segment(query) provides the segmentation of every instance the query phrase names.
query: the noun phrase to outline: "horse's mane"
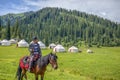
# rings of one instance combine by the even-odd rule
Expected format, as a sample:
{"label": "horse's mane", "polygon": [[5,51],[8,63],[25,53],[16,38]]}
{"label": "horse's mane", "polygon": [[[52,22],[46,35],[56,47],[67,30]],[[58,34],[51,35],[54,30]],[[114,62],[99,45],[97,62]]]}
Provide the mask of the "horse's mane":
{"label": "horse's mane", "polygon": [[40,67],[41,66],[49,64],[49,57],[51,53],[48,54],[44,56],[42,56],[38,59],[37,63]]}

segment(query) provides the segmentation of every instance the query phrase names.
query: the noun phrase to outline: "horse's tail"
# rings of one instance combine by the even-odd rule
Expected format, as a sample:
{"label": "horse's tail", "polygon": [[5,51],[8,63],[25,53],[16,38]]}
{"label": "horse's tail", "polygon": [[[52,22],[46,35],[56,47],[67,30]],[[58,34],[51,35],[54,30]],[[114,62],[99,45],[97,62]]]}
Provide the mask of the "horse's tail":
{"label": "horse's tail", "polygon": [[21,75],[22,69],[19,64],[16,74],[16,76],[17,80],[21,80]]}

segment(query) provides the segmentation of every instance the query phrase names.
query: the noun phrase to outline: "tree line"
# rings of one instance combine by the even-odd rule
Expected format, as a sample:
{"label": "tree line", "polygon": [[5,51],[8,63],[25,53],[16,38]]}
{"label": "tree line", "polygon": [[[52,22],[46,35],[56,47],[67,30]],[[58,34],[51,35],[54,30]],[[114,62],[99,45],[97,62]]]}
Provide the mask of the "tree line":
{"label": "tree line", "polygon": [[33,36],[36,36],[47,45],[48,45],[53,42],[55,43],[59,43],[64,45],[67,46],[71,45],[80,46],[83,44],[87,46],[91,46],[95,45],[99,47],[100,46],[120,46],[120,24],[118,24],[109,20],[101,18],[95,15],[88,14],[83,12],[81,12],[74,10],[68,10],[60,8],[52,8],[46,7],[48,8],[44,8],[36,12],[35,12],[28,16],[26,14],[25,18],[21,19],[16,19],[16,20],[13,25],[10,25],[10,21],[8,18],[8,21],[6,25],[1,25],[1,18],[0,21],[0,38],[3,39],[17,38],[18,39],[25,39],[30,42],[31,41]]}

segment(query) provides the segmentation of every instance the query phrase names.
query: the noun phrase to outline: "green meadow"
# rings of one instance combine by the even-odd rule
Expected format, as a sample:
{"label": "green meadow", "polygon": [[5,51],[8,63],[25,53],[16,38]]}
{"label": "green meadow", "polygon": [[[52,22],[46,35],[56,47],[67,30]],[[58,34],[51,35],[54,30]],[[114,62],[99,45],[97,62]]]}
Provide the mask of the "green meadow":
{"label": "green meadow", "polygon": [[[44,80],[120,80],[120,47],[110,47],[94,48],[96,47],[90,48],[95,52],[91,54],[89,54],[86,52],[86,48],[82,47],[82,52],[80,53],[73,53],[75,54],[69,53],[57,53],[58,59],[58,64],[59,68],[57,70],[53,70],[51,66],[52,65],[48,65],[45,75]],[[22,56],[29,55],[28,49],[26,48],[16,48],[15,45],[11,45],[13,46],[4,47],[6,46],[0,46],[0,80],[16,80],[15,77],[15,76],[17,69],[19,60]],[[35,80],[34,78],[34,74],[28,73],[27,72],[28,78],[28,80]],[[43,50],[42,49],[42,54],[45,55],[51,52],[53,50],[47,49]]]}

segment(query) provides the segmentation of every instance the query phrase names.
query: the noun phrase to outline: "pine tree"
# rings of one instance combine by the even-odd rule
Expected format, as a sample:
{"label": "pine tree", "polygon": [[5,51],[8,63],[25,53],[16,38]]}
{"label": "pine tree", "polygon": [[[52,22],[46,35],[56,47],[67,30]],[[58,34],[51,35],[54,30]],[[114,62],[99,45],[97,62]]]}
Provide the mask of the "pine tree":
{"label": "pine tree", "polygon": [[0,18],[0,39],[2,36],[2,25],[1,22],[2,24],[1,20],[1,16]]}
{"label": "pine tree", "polygon": [[10,31],[10,20],[8,19],[6,32],[6,39],[9,40],[10,40],[11,36]]}

